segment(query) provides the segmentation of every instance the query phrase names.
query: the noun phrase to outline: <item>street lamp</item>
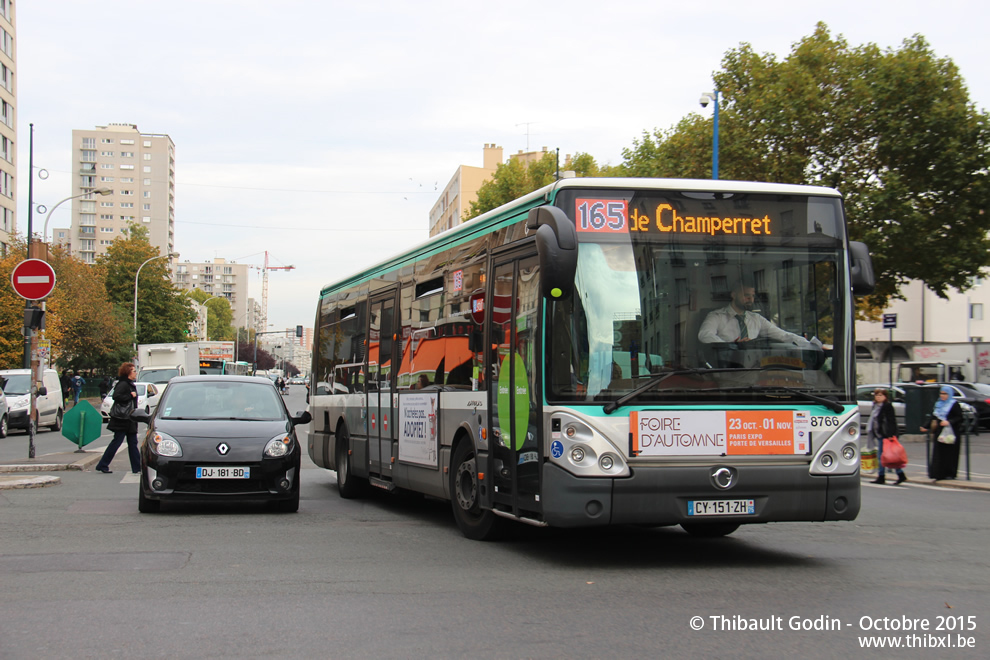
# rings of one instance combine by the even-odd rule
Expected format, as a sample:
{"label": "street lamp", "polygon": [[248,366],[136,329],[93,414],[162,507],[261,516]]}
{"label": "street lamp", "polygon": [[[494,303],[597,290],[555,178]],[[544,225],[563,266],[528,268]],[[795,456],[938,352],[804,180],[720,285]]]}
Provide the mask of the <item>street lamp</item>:
{"label": "street lamp", "polygon": [[76,195],[68,197],[55,204],[47,214],[42,235],[42,242],[47,242],[47,229],[50,217],[56,208],[63,203],[80,197],[84,197],[93,194],[98,194],[104,196],[112,194],[113,190],[109,188],[102,187]]}
{"label": "street lamp", "polygon": [[719,90],[716,90],[712,93],[703,93],[699,101],[700,104],[704,109],[711,101],[714,105],[713,134],[712,179],[717,181],[719,169],[718,163],[719,139]]}
{"label": "street lamp", "polygon": [[175,252],[156,256],[148,259],[141,264],[137,270],[135,277],[133,307],[133,322],[134,334],[133,347],[134,355],[137,356],[137,313],[138,291],[138,280],[141,270],[145,265],[154,260],[164,258],[178,258],[179,254]]}
{"label": "street lamp", "polygon": [[[221,296],[214,295],[209,297],[200,303],[196,303],[199,307],[203,307],[206,311],[202,328],[202,335],[201,340],[208,341],[208,336],[207,332],[208,326],[208,307],[206,307],[206,303],[213,299],[226,299],[226,297],[221,295]],[[194,299],[193,302],[197,302]]]}

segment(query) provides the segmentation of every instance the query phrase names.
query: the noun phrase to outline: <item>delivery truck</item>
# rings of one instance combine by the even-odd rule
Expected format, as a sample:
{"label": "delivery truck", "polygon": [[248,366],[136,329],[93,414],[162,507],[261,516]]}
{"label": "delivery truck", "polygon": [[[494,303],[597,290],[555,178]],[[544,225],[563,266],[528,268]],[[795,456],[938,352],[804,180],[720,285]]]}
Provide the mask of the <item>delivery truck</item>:
{"label": "delivery truck", "polygon": [[139,345],[137,358],[138,376],[137,381],[156,383],[162,385],[162,389],[174,376],[200,374],[200,355],[198,342],[168,343]]}

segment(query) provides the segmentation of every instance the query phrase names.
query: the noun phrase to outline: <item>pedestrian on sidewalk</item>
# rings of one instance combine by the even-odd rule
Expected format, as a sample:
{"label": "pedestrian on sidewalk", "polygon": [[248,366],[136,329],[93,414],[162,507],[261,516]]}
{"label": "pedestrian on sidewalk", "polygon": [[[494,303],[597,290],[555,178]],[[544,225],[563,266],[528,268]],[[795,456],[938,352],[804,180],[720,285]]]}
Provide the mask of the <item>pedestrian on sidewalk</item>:
{"label": "pedestrian on sidewalk", "polygon": [[[138,423],[128,416],[115,417],[111,408],[111,414],[107,429],[114,432],[113,438],[95,469],[100,472],[111,473],[109,466],[122,442],[126,438],[128,446],[128,451],[132,472],[139,473],[141,464],[137,435]],[[131,412],[136,408],[137,398],[137,390],[134,383],[137,377],[137,371],[133,363],[125,362],[119,367],[118,380],[112,394],[114,404],[122,404],[127,406]]]}
{"label": "pedestrian on sidewalk", "polygon": [[[889,394],[886,389],[878,388],[873,391],[874,401],[868,424],[869,437],[875,441],[878,449],[877,459],[878,463],[878,477],[870,483],[885,484],[885,468],[882,463],[883,445],[885,438],[895,437],[897,433],[897,424],[895,412],[889,398]],[[902,468],[895,468],[898,478],[894,485],[900,484],[908,480]]]}
{"label": "pedestrian on sidewalk", "polygon": [[955,479],[957,474],[960,441],[962,437],[963,415],[961,407],[954,399],[953,392],[949,386],[942,386],[931,416],[926,426],[921,428],[922,432],[928,433],[932,444],[931,458],[928,467],[928,477],[935,480]]}
{"label": "pedestrian on sidewalk", "polygon": [[72,376],[71,382],[73,394],[73,405],[77,404],[83,387],[86,381],[77,371],[73,377]]}

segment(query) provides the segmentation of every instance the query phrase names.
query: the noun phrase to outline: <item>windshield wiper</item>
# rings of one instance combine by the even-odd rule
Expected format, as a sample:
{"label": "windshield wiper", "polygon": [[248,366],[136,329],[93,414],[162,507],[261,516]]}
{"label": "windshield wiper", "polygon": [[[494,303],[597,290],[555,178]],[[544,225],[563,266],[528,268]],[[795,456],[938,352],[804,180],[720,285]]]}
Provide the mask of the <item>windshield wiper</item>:
{"label": "windshield wiper", "polygon": [[693,374],[703,374],[729,372],[737,372],[741,369],[731,368],[709,369],[685,368],[670,371],[663,374],[659,374],[644,384],[612,402],[607,403],[603,407],[604,414],[611,414],[620,407],[639,396],[641,394],[655,387],[669,378],[676,375]]}
{"label": "windshield wiper", "polygon": [[778,390],[792,394],[804,399],[815,402],[838,414],[843,412],[843,406],[837,402],[809,392],[784,386],[764,386],[755,385],[751,386],[732,388],[724,388],[719,391],[757,391]]}

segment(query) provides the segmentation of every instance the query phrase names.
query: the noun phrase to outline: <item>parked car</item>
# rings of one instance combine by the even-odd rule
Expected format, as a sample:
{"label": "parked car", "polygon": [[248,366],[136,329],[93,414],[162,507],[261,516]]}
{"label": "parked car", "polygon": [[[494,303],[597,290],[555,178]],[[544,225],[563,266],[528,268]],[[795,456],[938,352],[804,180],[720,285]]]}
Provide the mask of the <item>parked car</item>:
{"label": "parked car", "polygon": [[7,436],[8,428],[8,408],[5,394],[0,386],[0,438],[4,438]]}
{"label": "parked car", "polygon": [[143,513],[159,511],[162,501],[195,501],[265,500],[274,502],[282,512],[298,511],[301,451],[294,426],[311,422],[310,412],[300,412],[292,417],[272,382],[265,378],[245,376],[197,376],[176,377],[171,380],[153,417],[141,410],[132,413],[133,418],[149,424],[141,450],[142,465],[138,509]]}
{"label": "parked car", "polygon": [[[31,369],[12,369],[10,370],[0,370],[0,387],[5,392],[8,408],[7,430],[17,428],[28,430],[28,409],[30,405]],[[42,378],[43,394],[39,391],[36,397],[36,407],[38,411],[38,427],[46,426],[55,431],[61,431],[64,409],[64,401],[61,387],[57,372],[53,369],[44,369]]]}
{"label": "parked car", "polygon": [[[138,398],[136,409],[144,409],[149,415],[153,415],[158,405],[161,394],[161,386],[154,383],[137,381],[134,384],[137,390]],[[108,422],[110,417],[110,411],[113,405],[112,392],[114,387],[111,387],[111,392],[103,400],[100,411],[104,422]]]}

